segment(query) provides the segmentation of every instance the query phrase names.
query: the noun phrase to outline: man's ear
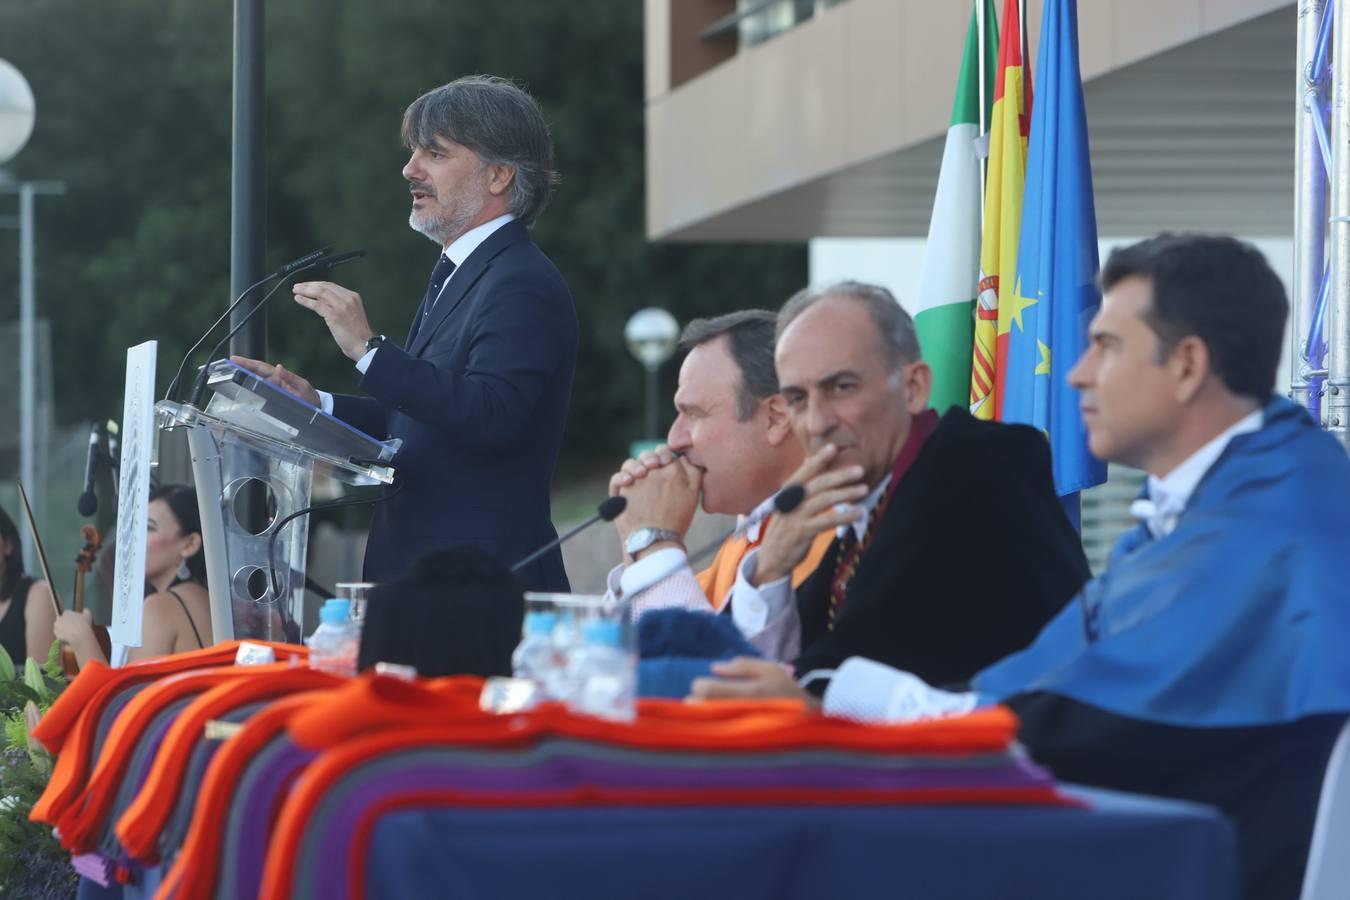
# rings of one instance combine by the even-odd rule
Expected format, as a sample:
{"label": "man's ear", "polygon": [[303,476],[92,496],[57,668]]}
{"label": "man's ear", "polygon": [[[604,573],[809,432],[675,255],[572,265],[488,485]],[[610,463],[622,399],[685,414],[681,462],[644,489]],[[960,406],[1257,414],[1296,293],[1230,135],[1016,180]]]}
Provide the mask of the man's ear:
{"label": "man's ear", "polygon": [[900,371],[900,377],[906,391],[907,408],[911,415],[916,415],[927,409],[932,387],[932,375],[931,368],[922,359],[902,367]]}
{"label": "man's ear", "polygon": [[1212,372],[1212,361],[1206,344],[1198,336],[1190,335],[1179,340],[1170,353],[1166,364],[1173,374],[1175,381],[1175,396],[1177,401],[1184,404],[1192,401],[1200,391]]}
{"label": "man's ear", "polygon": [[504,164],[489,164],[488,169],[488,191],[495,196],[499,196],[505,193],[512,183],[516,174],[516,166]]}
{"label": "man's ear", "polygon": [[767,422],[766,438],[771,446],[778,447],[793,437],[791,425],[786,402],[781,394],[777,393],[771,395],[763,401]]}

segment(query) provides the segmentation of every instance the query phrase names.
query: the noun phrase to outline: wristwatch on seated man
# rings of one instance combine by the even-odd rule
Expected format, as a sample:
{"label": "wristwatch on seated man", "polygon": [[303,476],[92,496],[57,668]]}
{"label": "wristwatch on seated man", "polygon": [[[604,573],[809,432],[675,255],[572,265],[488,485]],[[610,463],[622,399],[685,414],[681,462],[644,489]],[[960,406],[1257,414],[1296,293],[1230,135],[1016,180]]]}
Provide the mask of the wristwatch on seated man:
{"label": "wristwatch on seated man", "polygon": [[651,527],[640,527],[631,532],[624,543],[624,550],[627,555],[635,560],[657,544],[675,544],[683,550],[684,546],[684,537],[680,533],[667,529]]}

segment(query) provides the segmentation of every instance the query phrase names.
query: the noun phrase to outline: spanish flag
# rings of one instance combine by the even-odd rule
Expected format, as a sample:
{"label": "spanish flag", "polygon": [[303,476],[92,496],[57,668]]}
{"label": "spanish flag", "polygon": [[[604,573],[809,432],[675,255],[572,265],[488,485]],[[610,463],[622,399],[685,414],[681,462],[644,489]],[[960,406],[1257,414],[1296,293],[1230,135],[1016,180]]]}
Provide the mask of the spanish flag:
{"label": "spanish flag", "polygon": [[1024,188],[1031,101],[1030,77],[1025,77],[1017,0],[1005,0],[1004,4],[991,126],[972,366],[970,410],[978,419],[1001,419],[1008,337],[1014,310],[1011,302],[1000,303],[1000,297],[1011,300],[1014,292]]}

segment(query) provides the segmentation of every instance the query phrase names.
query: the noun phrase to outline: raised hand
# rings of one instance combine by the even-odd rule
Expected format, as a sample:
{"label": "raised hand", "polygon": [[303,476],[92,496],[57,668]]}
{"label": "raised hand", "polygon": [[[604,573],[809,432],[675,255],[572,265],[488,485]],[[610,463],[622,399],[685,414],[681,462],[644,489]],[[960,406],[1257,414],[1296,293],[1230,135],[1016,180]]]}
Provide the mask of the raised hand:
{"label": "raised hand", "polygon": [[369,325],[362,300],[359,294],[331,282],[304,282],[293,285],[293,294],[296,302],[321,316],[338,346],[345,356],[355,362],[367,352],[366,343],[374,334]]}
{"label": "raised hand", "polygon": [[756,587],[786,577],[805,557],[816,536],[826,530],[853,523],[862,516],[861,508],[855,505],[868,495],[869,488],[863,481],[863,467],[854,464],[837,470],[828,469],[838,451],[833,445],[827,445],[808,457],[787,483],[802,485],[805,491],[803,502],[791,513],[774,515],[770,518],[755,560],[755,570],[751,580]]}

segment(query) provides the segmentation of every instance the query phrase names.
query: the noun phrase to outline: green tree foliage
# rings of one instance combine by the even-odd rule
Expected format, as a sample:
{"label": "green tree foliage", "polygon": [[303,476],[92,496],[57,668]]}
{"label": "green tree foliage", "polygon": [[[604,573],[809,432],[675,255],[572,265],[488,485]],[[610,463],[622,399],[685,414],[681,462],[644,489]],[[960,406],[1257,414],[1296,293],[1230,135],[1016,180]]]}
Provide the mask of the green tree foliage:
{"label": "green tree foliage", "polygon": [[[682,319],[752,306],[775,306],[806,280],[805,254],[799,245],[652,245],[644,238],[641,4],[624,0],[449,2],[442,0],[272,0],[268,10],[268,261],[273,265],[320,244],[369,248],[369,259],[340,272],[340,279],[365,297],[374,327],[401,339],[434,262],[434,248],[407,228],[408,196],[399,171],[406,157],[397,135],[401,110],[419,92],[464,74],[487,71],[514,78],[538,96],[553,129],[562,184],[534,231],[536,239],[563,271],[577,301],[583,343],[564,454],[575,466],[587,458],[610,466],[641,427],[641,371],[622,346],[622,323],[643,305],[664,305]],[[0,6],[0,55],[24,71],[38,99],[38,125],[29,147],[11,167],[16,176],[65,180],[68,194],[39,202],[39,293],[42,310],[56,325],[59,417],[67,421],[118,414],[125,347],[152,337],[161,341],[161,389],[190,339],[228,302],[232,4],[215,0],[11,0]],[[327,388],[353,390],[357,377],[314,316],[279,295],[270,312],[270,353]],[[0,285],[14,284],[13,253],[0,252]],[[13,293],[0,286],[0,319],[13,317]]]}

